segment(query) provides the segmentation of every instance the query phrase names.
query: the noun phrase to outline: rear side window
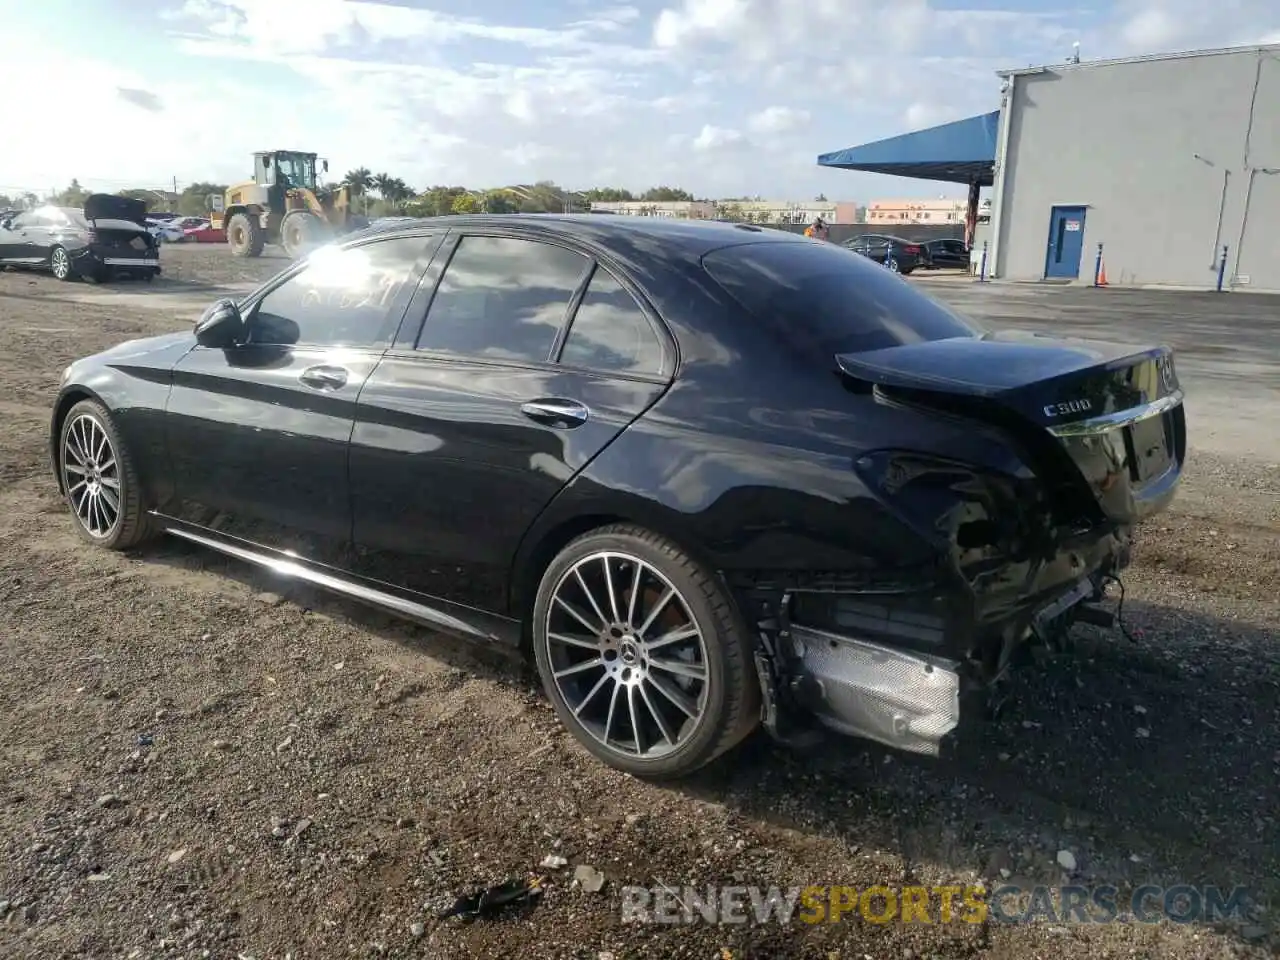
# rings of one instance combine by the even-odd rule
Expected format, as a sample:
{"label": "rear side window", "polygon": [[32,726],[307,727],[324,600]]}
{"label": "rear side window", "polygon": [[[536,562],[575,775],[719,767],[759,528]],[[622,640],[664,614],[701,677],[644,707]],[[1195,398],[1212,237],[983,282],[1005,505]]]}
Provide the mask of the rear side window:
{"label": "rear side window", "polygon": [[585,275],[589,262],[585,256],[548,243],[524,239],[470,236],[462,238],[443,274],[434,296],[417,346],[419,350],[516,361],[547,361],[566,318],[569,304]]}
{"label": "rear side window", "polygon": [[656,333],[636,300],[615,278],[602,268],[597,268],[572,321],[560,359],[562,363],[606,372],[643,376],[664,374],[663,349]]}
{"label": "rear side window", "polygon": [[981,329],[954,311],[914,288],[908,281],[848,249],[829,244],[759,242],[723,248],[702,257],[706,271],[755,318],[774,327],[797,348],[826,362],[835,353],[867,351],[911,343],[977,335]]}

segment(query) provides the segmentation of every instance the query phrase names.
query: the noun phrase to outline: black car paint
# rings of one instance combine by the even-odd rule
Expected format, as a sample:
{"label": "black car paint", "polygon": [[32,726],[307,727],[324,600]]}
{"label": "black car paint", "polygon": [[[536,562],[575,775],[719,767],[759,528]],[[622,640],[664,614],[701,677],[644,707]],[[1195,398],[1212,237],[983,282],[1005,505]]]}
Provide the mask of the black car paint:
{"label": "black car paint", "polygon": [[964,246],[964,241],[953,238],[935,238],[918,242],[926,249],[929,255],[929,262],[923,265],[925,269],[969,269],[971,260],[970,251]]}
{"label": "black car paint", "polygon": [[[420,284],[391,308],[401,321],[387,351],[345,351],[343,361],[356,375],[341,392],[322,393],[298,387],[296,372],[319,359],[303,349],[205,348],[184,334],[130,343],[71,365],[61,388],[49,439],[55,464],[61,416],[82,397],[98,397],[115,415],[163,525],[318,569],[429,609],[429,622],[465,636],[518,645],[541,568],[567,539],[594,526],[623,519],[667,535],[717,570],[741,595],[780,590],[936,611],[940,627],[929,649],[959,650],[982,634],[998,635],[1089,573],[1122,563],[1130,518],[1076,515],[1035,505],[1052,498],[1022,407],[1007,421],[980,408],[961,416],[936,400],[1009,391],[1052,375],[1081,374],[1102,405],[1128,404],[1129,369],[1108,353],[1089,368],[1079,345],[1042,339],[1015,347],[1018,361],[996,368],[986,358],[1012,359],[1001,338],[962,337],[831,359],[824,369],[791,349],[778,329],[744,320],[742,307],[700,265],[702,254],[734,244],[812,242],[726,226],[602,223],[589,217],[450,218],[371,229],[347,242],[419,232],[431,248],[419,264]],[[662,326],[678,363],[670,383],[570,370],[557,364],[443,360],[412,351],[454,235],[474,232],[555,241],[585,252],[627,284]],[[518,411],[528,399],[565,396],[583,401],[600,417],[583,430],[532,422]],[[1045,404],[1078,392],[1069,376],[1042,398]],[[289,274],[288,270],[243,302],[244,312]],[[881,269],[851,257],[872,284]],[[976,389],[965,371],[992,372]],[[1056,420],[1068,424],[1091,414],[1078,410]],[[1171,365],[1162,384],[1177,388]]]}
{"label": "black car paint", "polygon": [[891,261],[897,263],[899,272],[905,275],[913,272],[917,269],[928,269],[931,265],[928,247],[921,243],[892,236],[876,234],[863,234],[844,242],[844,247],[878,263],[887,264]]}
{"label": "black car paint", "polygon": [[133,199],[94,194],[85,199],[85,209],[61,207],[44,207],[22,212],[0,223],[0,264],[18,267],[48,267],[54,248],[60,247],[67,252],[74,272],[81,276],[100,277],[116,270],[155,275],[160,272],[158,244],[142,222],[134,217],[140,210],[145,214],[145,204]]}

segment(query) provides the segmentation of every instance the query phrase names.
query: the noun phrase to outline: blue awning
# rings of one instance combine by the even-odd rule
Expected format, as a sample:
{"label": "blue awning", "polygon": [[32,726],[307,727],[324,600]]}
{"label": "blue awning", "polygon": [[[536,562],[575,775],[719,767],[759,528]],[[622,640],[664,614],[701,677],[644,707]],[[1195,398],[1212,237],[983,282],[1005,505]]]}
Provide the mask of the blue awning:
{"label": "blue awning", "polygon": [[823,166],[885,174],[902,177],[969,184],[975,181],[984,186],[993,185],[999,110],[934,127],[820,155],[817,163]]}

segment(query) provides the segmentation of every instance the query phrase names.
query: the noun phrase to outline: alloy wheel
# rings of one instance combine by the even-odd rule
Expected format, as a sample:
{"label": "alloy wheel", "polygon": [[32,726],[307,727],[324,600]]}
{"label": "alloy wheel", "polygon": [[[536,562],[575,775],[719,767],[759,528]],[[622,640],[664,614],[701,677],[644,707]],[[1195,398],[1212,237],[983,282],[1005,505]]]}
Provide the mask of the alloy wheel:
{"label": "alloy wheel", "polygon": [[82,414],[74,419],[65,432],[62,461],[64,489],[78,521],[87,533],[95,539],[107,539],[121,521],[121,489],[119,464],[109,436],[101,423],[92,415]]}
{"label": "alloy wheel", "polygon": [[62,280],[66,279],[70,272],[70,265],[69,258],[65,250],[60,247],[53,249],[51,256],[51,270],[56,279]]}
{"label": "alloy wheel", "polygon": [[886,267],[892,272],[898,273],[900,270],[899,265],[897,260],[893,258],[888,258],[885,262]]}
{"label": "alloy wheel", "polygon": [[669,754],[692,737],[706,717],[708,694],[708,656],[706,643],[685,599],[666,577],[645,561],[625,553],[602,550],[578,560],[557,582],[546,616],[544,641],[557,692],[579,725],[605,749],[631,759],[652,760]]}

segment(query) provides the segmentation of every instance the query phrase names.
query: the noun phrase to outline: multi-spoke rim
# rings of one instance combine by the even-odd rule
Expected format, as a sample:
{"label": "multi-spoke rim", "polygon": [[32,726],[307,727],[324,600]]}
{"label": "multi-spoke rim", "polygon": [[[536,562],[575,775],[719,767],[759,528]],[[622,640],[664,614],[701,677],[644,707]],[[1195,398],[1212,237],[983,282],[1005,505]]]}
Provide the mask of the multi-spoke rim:
{"label": "multi-spoke rim", "polygon": [[650,760],[662,758],[689,740],[701,726],[708,708],[708,656],[705,640],[684,598],[665,576],[647,562],[623,552],[600,551],[578,560],[556,583],[544,623],[546,651],[556,688],[565,705],[582,728],[606,749],[633,759]]}
{"label": "multi-spoke rim", "polygon": [[56,278],[61,279],[67,276],[70,268],[68,254],[60,247],[53,250],[51,256],[51,266],[53,274]]}
{"label": "multi-spoke rim", "polygon": [[110,536],[120,522],[121,508],[121,490],[118,460],[109,436],[101,423],[93,415],[81,414],[72,420],[64,434],[62,465],[63,480],[68,499],[79,523],[88,534],[96,539],[104,539]]}

